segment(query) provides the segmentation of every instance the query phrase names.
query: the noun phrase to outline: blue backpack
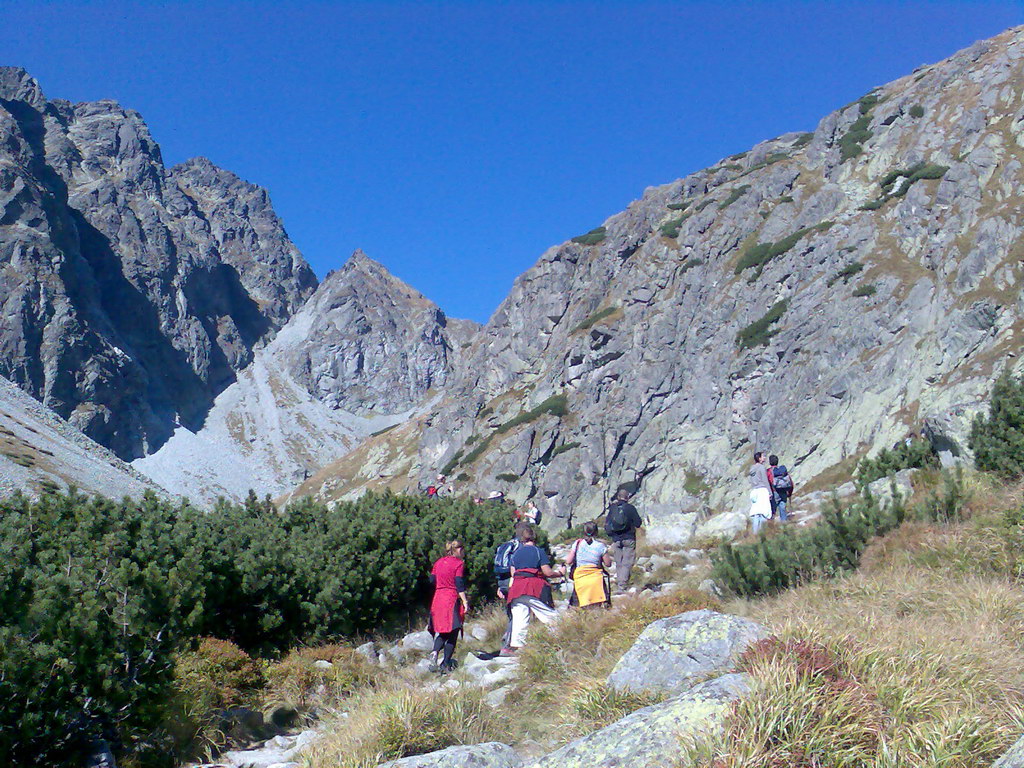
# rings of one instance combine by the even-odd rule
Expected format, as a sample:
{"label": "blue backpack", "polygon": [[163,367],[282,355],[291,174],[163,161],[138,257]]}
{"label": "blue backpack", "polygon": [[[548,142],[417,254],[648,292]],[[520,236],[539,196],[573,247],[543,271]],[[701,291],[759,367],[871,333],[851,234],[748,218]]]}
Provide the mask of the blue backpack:
{"label": "blue backpack", "polygon": [[520,546],[520,542],[516,537],[498,546],[494,559],[494,573],[499,579],[508,578],[511,572],[511,559]]}

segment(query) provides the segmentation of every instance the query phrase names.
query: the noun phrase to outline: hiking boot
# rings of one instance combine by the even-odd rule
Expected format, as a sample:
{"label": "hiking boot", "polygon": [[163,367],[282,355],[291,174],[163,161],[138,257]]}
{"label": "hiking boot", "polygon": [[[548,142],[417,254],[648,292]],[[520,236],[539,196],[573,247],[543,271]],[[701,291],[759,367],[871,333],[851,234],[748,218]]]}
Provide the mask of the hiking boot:
{"label": "hiking boot", "polygon": [[499,652],[499,656],[504,657],[513,657],[517,655],[518,649],[510,647],[505,647]]}

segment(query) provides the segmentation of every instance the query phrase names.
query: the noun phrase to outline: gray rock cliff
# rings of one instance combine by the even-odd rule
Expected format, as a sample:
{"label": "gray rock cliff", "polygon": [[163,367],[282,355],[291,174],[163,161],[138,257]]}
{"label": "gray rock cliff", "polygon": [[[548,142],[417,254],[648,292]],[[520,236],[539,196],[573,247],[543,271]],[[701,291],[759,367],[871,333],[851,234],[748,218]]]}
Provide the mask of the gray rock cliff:
{"label": "gray rock cliff", "polygon": [[772,449],[792,469],[800,490],[913,432],[926,432],[952,460],[967,455],[965,431],[1003,366],[1013,365],[1021,342],[1021,195],[1024,172],[1024,29],[1017,27],[880,88],[823,118],[814,132],[785,134],[672,183],[654,187],[592,234],[552,247],[516,282],[509,296],[466,350],[466,361],[431,414],[365,443],[306,483],[301,491],[332,499],[377,485],[411,487],[442,467],[479,491],[501,486],[519,500],[536,497],[552,527],[595,517],[619,483],[638,488],[637,506],[655,522],[670,515],[742,508],[750,454],[756,449]]}
{"label": "gray rock cliff", "polygon": [[316,279],[287,236],[264,191],[199,158],[167,170],[142,116],[111,101],[74,104],[45,98],[37,83],[22,69],[0,67],[0,373],[123,458],[136,458],[163,444],[178,423],[198,429],[212,401],[316,287]]}

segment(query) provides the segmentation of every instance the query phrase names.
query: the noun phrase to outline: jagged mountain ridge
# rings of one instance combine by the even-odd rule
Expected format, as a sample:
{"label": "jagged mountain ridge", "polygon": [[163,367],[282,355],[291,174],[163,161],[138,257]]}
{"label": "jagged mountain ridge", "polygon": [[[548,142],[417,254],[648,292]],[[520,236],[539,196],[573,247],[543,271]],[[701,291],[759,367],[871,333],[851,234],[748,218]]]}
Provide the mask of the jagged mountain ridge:
{"label": "jagged mountain ridge", "polygon": [[199,157],[168,170],[140,114],[110,101],[74,104],[61,100],[47,100],[36,82],[22,68],[0,67],[0,373],[125,459],[141,456],[163,443],[178,423],[198,429],[213,399],[316,288],[317,280],[286,234],[265,191]]}
{"label": "jagged mountain ridge", "polygon": [[776,450],[803,484],[915,431],[925,430],[949,458],[966,452],[965,429],[1008,355],[1017,353],[1024,316],[1020,295],[1020,198],[1024,161],[1024,34],[1018,27],[878,89],[825,117],[813,133],[784,135],[671,184],[654,187],[590,238],[553,247],[525,274],[468,349],[466,363],[434,413],[370,440],[305,483],[296,492],[338,499],[379,485],[411,487],[442,467],[479,490],[502,484],[518,497],[534,496],[547,501],[550,519],[574,509],[578,519],[598,513],[609,489],[624,481],[639,485],[641,504],[655,515],[740,503],[745,468],[755,447]]}
{"label": "jagged mountain ridge", "polygon": [[201,430],[194,432],[180,426],[172,438],[153,454],[133,462],[134,467],[161,484],[200,503],[210,504],[220,496],[240,501],[251,490],[278,497],[374,433],[410,419],[432,394],[447,384],[458,363],[460,352],[478,326],[470,321],[449,320],[435,304],[389,273],[384,267],[357,250],[341,269],[331,272],[302,307],[214,402]]}

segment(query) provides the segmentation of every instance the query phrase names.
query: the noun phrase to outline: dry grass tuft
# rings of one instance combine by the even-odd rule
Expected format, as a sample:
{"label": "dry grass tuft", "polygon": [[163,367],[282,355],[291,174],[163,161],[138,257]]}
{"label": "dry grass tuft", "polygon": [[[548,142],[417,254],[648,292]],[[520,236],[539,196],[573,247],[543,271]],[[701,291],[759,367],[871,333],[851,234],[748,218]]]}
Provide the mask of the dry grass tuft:
{"label": "dry grass tuft", "polygon": [[[374,687],[385,673],[349,646],[335,644],[294,649],[278,663],[271,665],[266,671],[267,687],[266,700],[286,703],[301,711],[325,704],[331,705],[361,689]],[[315,665],[317,661],[327,661],[332,665],[324,670]]]}
{"label": "dry grass tuft", "polygon": [[308,756],[311,765],[336,768],[370,768],[382,762],[463,744],[473,744],[497,739],[506,740],[510,737],[507,718],[485,703],[481,690],[471,689],[428,691],[409,680],[397,679],[386,687],[360,693],[353,699],[346,715],[337,723],[337,727],[320,740]]}
{"label": "dry grass tuft", "polygon": [[1024,724],[1024,593],[1018,578],[1024,529],[1019,485],[1002,494],[985,480],[971,478],[971,519],[947,526],[912,521],[870,545],[859,572],[845,577],[808,584],[761,601],[739,602],[729,607],[766,624],[778,637],[747,654],[746,665],[755,682],[755,694],[733,707],[721,737],[689,746],[684,764],[734,768],[742,766],[861,768],[969,768],[990,764],[1021,734]]}

